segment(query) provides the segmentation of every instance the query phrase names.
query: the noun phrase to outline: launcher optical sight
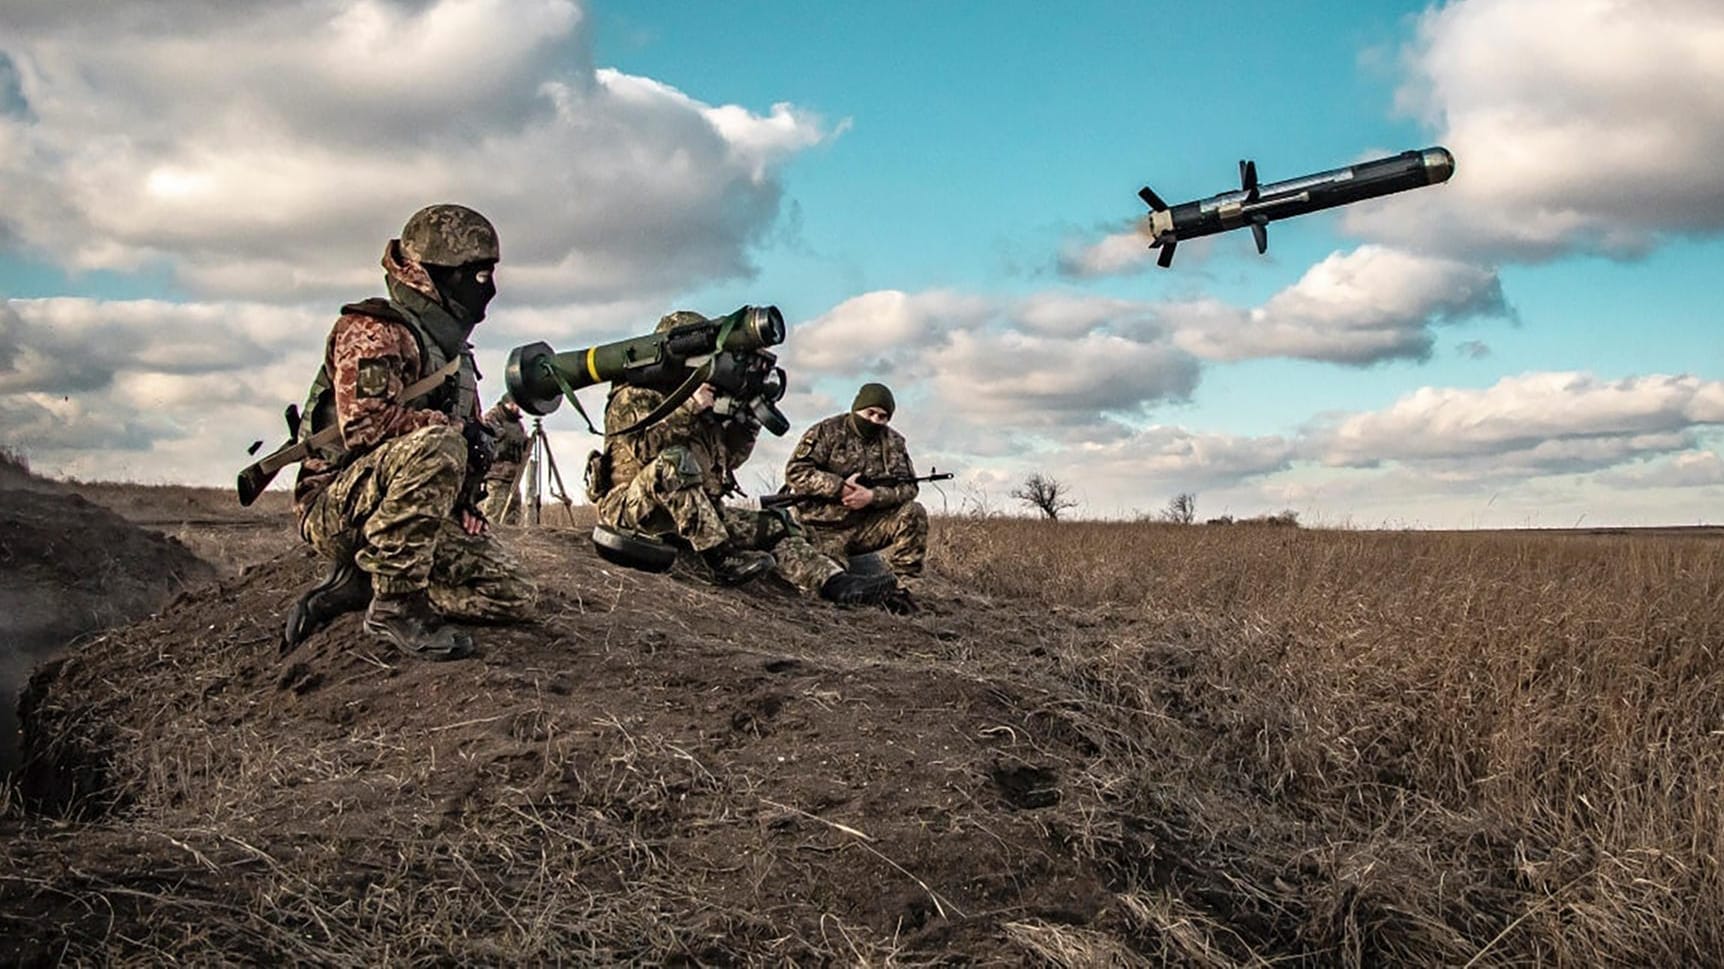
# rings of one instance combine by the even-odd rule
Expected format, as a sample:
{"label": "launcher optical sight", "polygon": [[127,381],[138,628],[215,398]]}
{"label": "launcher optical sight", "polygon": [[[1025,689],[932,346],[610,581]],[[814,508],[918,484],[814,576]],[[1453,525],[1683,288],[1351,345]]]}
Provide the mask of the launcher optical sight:
{"label": "launcher optical sight", "polygon": [[[785,321],[776,306],[745,306],[728,315],[682,325],[666,331],[560,353],[542,341],[518,347],[510,352],[504,377],[511,397],[523,410],[540,417],[554,412],[565,396],[573,400],[573,391],[598,383],[615,382],[653,388],[667,393],[666,414],[703,383],[711,383],[719,393],[713,411],[722,418],[753,423],[779,436],[789,430],[789,422],[776,405],[785,393],[785,373],[767,347],[782,343],[786,335]],[[664,415],[656,413],[638,426],[653,424]]]}
{"label": "launcher optical sight", "polygon": [[1260,186],[1254,161],[1240,160],[1241,189],[1169,207],[1154,191],[1145,186],[1137,194],[1152,209],[1138,229],[1151,240],[1150,248],[1160,248],[1157,265],[1170,267],[1177,242],[1250,226],[1259,254],[1267,251],[1267,223],[1446,181],[1454,173],[1455,157],[1443,147],[1433,147]]}

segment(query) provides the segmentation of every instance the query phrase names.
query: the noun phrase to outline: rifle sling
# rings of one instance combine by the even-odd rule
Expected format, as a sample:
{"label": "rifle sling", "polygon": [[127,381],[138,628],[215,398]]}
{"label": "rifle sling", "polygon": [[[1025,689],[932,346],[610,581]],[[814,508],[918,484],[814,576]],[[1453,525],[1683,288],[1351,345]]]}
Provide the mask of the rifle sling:
{"label": "rifle sling", "polygon": [[[259,461],[253,466],[266,475],[272,475],[289,465],[303,461],[314,450],[337,442],[340,438],[340,430],[338,422],[319,431],[304,440],[291,443],[277,450]],[[457,353],[447,364],[420,380],[405,387],[391,402],[399,405],[432,391],[457,372],[463,357]]]}

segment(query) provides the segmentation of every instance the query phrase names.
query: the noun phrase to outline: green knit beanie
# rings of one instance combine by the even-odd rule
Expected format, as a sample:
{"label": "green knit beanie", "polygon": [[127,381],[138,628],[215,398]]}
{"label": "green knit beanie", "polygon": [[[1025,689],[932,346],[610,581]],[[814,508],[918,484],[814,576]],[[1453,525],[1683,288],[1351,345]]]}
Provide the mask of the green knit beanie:
{"label": "green knit beanie", "polygon": [[853,413],[869,407],[879,407],[886,411],[889,418],[895,413],[895,402],[891,391],[885,385],[878,383],[866,383],[859,390],[849,410]]}

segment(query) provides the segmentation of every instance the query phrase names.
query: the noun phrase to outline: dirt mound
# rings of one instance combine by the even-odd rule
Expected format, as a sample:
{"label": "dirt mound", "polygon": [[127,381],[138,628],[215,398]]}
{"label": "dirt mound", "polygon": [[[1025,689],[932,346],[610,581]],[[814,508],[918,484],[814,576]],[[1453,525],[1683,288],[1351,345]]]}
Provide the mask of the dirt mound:
{"label": "dirt mound", "polygon": [[59,950],[108,955],[201,950],[359,963],[418,958],[708,962],[854,959],[858,953],[996,951],[1013,931],[1096,922],[1109,906],[1100,870],[1069,848],[1070,825],[1086,808],[1061,793],[1083,760],[1081,737],[1031,734],[1025,717],[1042,699],[968,661],[980,637],[1012,628],[1021,660],[1063,625],[1047,615],[1002,616],[1000,630],[968,626],[962,601],[944,596],[914,619],[810,604],[785,586],[716,591],[685,576],[651,576],[603,567],[574,532],[531,535],[523,550],[555,593],[531,625],[480,630],[481,660],[428,665],[379,649],[350,615],[286,658],[276,656],[277,618],[316,564],[300,552],[182,595],[171,609],[58,659],[37,675],[27,696],[28,795],[88,821],[73,836],[20,838],[11,861],[31,871],[76,870],[49,895],[0,880],[4,906],[26,915],[9,955],[28,959]]}
{"label": "dirt mound", "polygon": [[30,666],[79,635],[144,615],[164,604],[183,584],[213,577],[214,571],[177,541],[143,529],[55,483],[33,478],[19,464],[0,464],[0,484],[18,485],[0,487],[0,707],[0,777],[16,768],[17,736],[14,700]]}

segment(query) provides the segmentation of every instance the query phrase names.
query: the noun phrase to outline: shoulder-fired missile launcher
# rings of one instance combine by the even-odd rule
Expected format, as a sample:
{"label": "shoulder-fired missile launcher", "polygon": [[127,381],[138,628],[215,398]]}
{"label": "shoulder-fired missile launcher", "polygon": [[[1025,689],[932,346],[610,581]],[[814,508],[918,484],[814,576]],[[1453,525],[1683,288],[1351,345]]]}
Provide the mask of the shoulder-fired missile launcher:
{"label": "shoulder-fired missile launcher", "polygon": [[[778,436],[786,433],[790,424],[776,406],[785,393],[786,377],[774,354],[765,349],[783,342],[787,328],[776,306],[745,306],[728,315],[677,326],[669,330],[560,353],[542,341],[517,347],[508,356],[505,378],[510,395],[525,412],[541,417],[554,412],[565,397],[579,407],[574,391],[601,382],[619,382],[657,389],[669,394],[664,407],[667,413],[702,383],[710,383],[719,393],[713,411],[722,417],[759,426]],[[656,412],[640,424],[649,425],[664,416]]]}

